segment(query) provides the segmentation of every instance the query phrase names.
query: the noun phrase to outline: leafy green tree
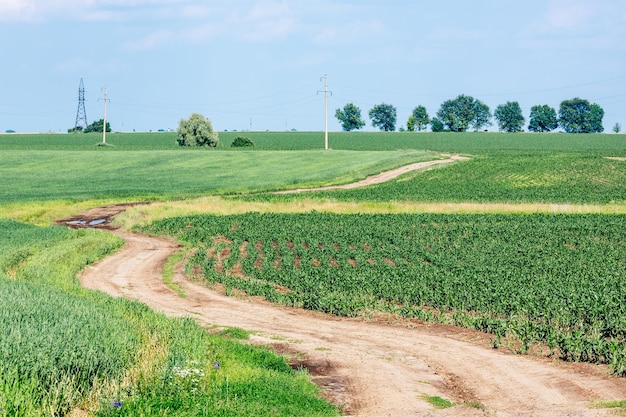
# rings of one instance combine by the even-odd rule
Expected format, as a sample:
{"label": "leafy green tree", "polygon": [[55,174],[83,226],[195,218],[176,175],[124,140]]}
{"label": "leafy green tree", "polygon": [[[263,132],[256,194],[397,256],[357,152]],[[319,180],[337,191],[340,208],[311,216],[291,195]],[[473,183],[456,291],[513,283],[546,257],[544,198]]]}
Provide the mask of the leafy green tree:
{"label": "leafy green tree", "polygon": [[548,132],[558,128],[558,121],[555,109],[547,105],[536,105],[531,107],[528,130],[532,132]]}
{"label": "leafy green tree", "polygon": [[395,127],[397,118],[397,109],[392,105],[383,103],[373,107],[369,112],[369,116],[372,122],[372,125],[379,128],[382,131],[395,131]]}
{"label": "leafy green tree", "polygon": [[432,132],[442,132],[444,131],[444,127],[443,123],[436,117],[431,120],[431,128]]}
{"label": "leafy green tree", "polygon": [[518,102],[507,102],[508,103],[504,104],[498,105],[494,112],[494,117],[497,121],[500,130],[507,132],[522,132],[525,121],[521,108]]}
{"label": "leafy green tree", "polygon": [[465,132],[471,125],[475,130],[479,130],[483,127],[490,124],[491,114],[488,106],[484,103],[470,96],[464,95],[460,95],[454,99],[448,100],[443,103],[437,113],[437,119],[446,127],[451,131],[456,132]]}
{"label": "leafy green tree", "polygon": [[479,100],[475,98],[474,109],[474,118],[472,124],[473,128],[477,131],[483,128],[492,124],[490,120],[491,120],[492,116],[489,108],[486,104]]}
{"label": "leafy green tree", "polygon": [[[85,133],[98,132],[102,132],[103,130],[104,123],[104,119],[100,119],[100,120],[94,122],[86,127],[83,131]],[[111,132],[111,129],[110,124],[107,120],[106,127],[106,132]]]}
{"label": "leafy green tree", "polygon": [[177,131],[178,135],[177,141],[180,146],[203,146],[216,147],[218,143],[218,133],[213,130],[211,121],[200,114],[194,112],[189,118],[180,120]]}
{"label": "leafy green tree", "polygon": [[341,109],[336,109],[335,116],[341,124],[344,131],[357,130],[365,126],[365,122],[361,116],[361,111],[359,107],[352,103],[348,103]]}
{"label": "leafy green tree", "polygon": [[559,125],[568,133],[599,133],[604,131],[602,121],[604,114],[604,110],[597,104],[590,104],[588,100],[577,98],[561,102],[559,110]]}
{"label": "leafy green tree", "polygon": [[407,131],[420,131],[425,130],[430,122],[429,116],[425,107],[420,105],[414,108],[411,115],[409,117],[407,123]]}

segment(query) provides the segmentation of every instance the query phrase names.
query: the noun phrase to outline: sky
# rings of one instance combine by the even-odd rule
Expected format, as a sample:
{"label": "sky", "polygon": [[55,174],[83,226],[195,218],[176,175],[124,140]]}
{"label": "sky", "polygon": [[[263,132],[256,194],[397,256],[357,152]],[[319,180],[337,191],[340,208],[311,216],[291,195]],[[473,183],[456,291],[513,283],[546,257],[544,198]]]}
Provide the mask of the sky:
{"label": "sky", "polygon": [[85,89],[85,111],[89,123],[103,118],[105,88],[107,120],[114,131],[140,131],[175,130],[179,121],[197,111],[211,120],[216,130],[324,131],[325,121],[325,75],[328,83],[328,122],[330,131],[342,130],[334,111],[351,102],[360,108],[367,130],[375,130],[368,117],[369,109],[383,102],[397,107],[397,127],[404,126],[413,108],[422,104],[432,118],[443,102],[464,93],[486,103],[492,110],[508,101],[518,101],[528,122],[531,106],[547,104],[557,110],[563,100],[579,97],[600,105],[605,111],[603,123],[607,132],[618,122],[626,131],[626,0],[194,0],[0,0],[0,132],[65,132],[75,126],[81,78]]}

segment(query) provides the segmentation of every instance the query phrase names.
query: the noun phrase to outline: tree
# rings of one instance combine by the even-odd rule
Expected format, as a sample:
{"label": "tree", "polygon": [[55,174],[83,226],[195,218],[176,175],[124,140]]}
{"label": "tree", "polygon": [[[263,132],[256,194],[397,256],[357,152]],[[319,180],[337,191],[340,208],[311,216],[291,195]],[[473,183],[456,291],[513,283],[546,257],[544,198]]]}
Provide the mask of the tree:
{"label": "tree", "polygon": [[604,131],[602,124],[602,119],[604,115],[604,110],[597,104],[590,104],[588,100],[577,98],[561,102],[559,110],[559,125],[568,133],[599,133]]}
{"label": "tree", "polygon": [[555,109],[547,105],[536,105],[531,107],[528,130],[532,132],[548,132],[558,128],[558,121]]}
{"label": "tree", "polygon": [[409,117],[407,123],[407,131],[420,131],[425,130],[427,126],[430,122],[429,116],[425,107],[420,105],[414,108],[411,115]]}
{"label": "tree", "polygon": [[[94,122],[86,127],[83,131],[84,133],[99,132],[103,132],[104,119],[100,119],[100,120]],[[106,127],[106,132],[111,132],[111,129],[110,124],[107,120]]]}
{"label": "tree", "polygon": [[612,129],[614,133],[620,133],[621,131],[621,125],[618,123],[616,123],[613,128],[614,129]]}
{"label": "tree", "polygon": [[518,102],[508,102],[505,104],[498,105],[494,112],[494,117],[497,121],[500,130],[507,132],[522,132],[525,121],[521,108]]}
{"label": "tree", "polygon": [[486,126],[490,126],[492,124],[490,120],[491,120],[492,116],[489,108],[486,104],[479,100],[475,99],[474,108],[474,118],[472,124],[475,131],[479,130]]}
{"label": "tree", "polygon": [[436,117],[431,120],[431,128],[432,132],[443,132],[444,130],[444,126],[442,122],[437,118]]}
{"label": "tree", "polygon": [[441,106],[437,114],[437,119],[446,127],[451,131],[456,132],[465,132],[471,125],[476,131],[485,126],[490,124],[491,114],[488,106],[484,103],[470,96],[460,95],[457,98],[445,101]]}
{"label": "tree", "polygon": [[397,113],[396,108],[392,105],[383,103],[373,107],[369,112],[369,116],[372,122],[372,126],[378,127],[382,131],[395,131],[395,126],[397,118]]}
{"label": "tree", "polygon": [[365,121],[361,117],[361,109],[352,103],[348,103],[341,109],[336,109],[335,116],[341,124],[344,131],[357,130],[365,126]]}
{"label": "tree", "polygon": [[178,138],[177,141],[180,146],[203,146],[216,147],[218,143],[218,133],[214,131],[210,120],[197,113],[193,113],[188,119],[181,119],[177,130],[178,134]]}

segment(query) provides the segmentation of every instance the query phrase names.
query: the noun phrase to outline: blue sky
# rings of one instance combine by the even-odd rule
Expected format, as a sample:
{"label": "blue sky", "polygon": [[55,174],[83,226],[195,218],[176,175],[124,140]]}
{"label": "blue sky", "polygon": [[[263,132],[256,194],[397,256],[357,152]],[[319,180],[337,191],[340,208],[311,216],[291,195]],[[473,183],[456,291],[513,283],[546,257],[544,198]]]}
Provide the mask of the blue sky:
{"label": "blue sky", "polygon": [[175,129],[179,120],[196,111],[211,119],[216,130],[324,130],[324,85],[320,77],[329,74],[329,130],[341,130],[333,111],[351,101],[361,108],[368,130],[374,130],[367,116],[370,107],[384,102],[398,107],[398,126],[404,125],[414,106],[424,105],[432,117],[444,101],[465,93],[483,101],[493,110],[507,101],[519,101],[527,121],[531,105],[547,104],[557,109],[562,100],[580,97],[599,104],[605,109],[604,126],[607,132],[618,122],[626,129],[626,0],[435,0],[425,1],[391,0],[381,1],[355,0],[0,0],[0,130],[65,132],[75,124],[80,78],[84,80],[88,122],[103,118],[103,86],[108,90],[107,119],[116,131]]}

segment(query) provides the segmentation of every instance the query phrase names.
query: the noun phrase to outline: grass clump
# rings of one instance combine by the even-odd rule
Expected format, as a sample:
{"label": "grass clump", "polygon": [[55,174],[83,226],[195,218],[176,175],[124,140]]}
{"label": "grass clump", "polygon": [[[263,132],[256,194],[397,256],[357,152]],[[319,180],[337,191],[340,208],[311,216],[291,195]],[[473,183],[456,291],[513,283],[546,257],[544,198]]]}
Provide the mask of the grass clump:
{"label": "grass clump", "polygon": [[448,400],[440,397],[438,396],[431,396],[423,395],[422,398],[423,399],[433,406],[434,408],[439,409],[444,409],[449,408],[454,406],[455,404]]}

